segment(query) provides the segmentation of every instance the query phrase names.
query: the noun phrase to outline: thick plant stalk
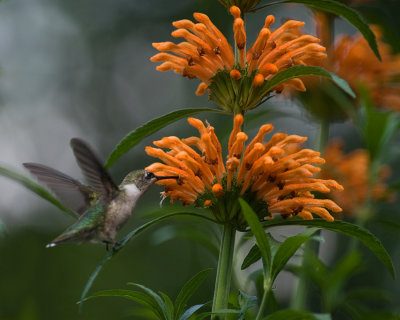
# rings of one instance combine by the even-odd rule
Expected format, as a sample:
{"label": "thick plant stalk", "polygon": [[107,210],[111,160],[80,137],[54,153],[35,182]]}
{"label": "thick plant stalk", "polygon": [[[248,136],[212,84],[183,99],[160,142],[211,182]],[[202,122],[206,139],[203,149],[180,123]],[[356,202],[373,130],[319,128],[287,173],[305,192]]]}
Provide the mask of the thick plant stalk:
{"label": "thick plant stalk", "polygon": [[[223,232],[221,241],[215,285],[214,295],[212,308],[212,312],[229,308],[228,307],[228,301],[229,297],[231,280],[232,276],[233,258],[235,240],[236,230],[230,224],[225,224],[223,227]],[[213,314],[212,319],[225,319],[225,315],[218,316]]]}

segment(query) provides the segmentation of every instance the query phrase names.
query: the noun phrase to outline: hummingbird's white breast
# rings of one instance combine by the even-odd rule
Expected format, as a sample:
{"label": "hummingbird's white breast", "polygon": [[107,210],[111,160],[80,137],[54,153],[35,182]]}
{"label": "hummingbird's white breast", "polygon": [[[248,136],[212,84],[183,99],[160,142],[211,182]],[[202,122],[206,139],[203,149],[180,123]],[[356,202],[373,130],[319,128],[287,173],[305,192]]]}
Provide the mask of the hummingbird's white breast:
{"label": "hummingbird's white breast", "polygon": [[141,192],[137,187],[135,184],[126,184],[128,185],[124,185],[123,189],[124,189],[126,196],[130,199],[134,200],[138,197],[140,196]]}
{"label": "hummingbird's white breast", "polygon": [[108,212],[106,216],[105,227],[103,232],[106,239],[115,239],[116,234],[119,229],[124,225],[131,215],[132,211],[136,205],[137,201],[141,194],[140,190],[139,190],[135,184],[128,184],[121,187],[121,193],[110,203]]}

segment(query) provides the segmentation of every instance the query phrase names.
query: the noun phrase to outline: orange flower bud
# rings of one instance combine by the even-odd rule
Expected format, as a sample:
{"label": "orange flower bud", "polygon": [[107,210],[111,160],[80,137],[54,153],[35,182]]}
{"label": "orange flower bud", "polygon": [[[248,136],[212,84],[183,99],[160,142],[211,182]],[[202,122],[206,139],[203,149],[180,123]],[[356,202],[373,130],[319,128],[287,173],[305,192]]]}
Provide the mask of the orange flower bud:
{"label": "orange flower bud", "polygon": [[197,89],[195,94],[198,96],[204,95],[208,87],[209,86],[205,83],[203,82],[201,83],[200,83]]}
{"label": "orange flower bud", "polygon": [[212,186],[212,192],[219,198],[223,196],[224,192],[222,185],[221,185],[218,183],[217,183]]}
{"label": "orange flower bud", "polygon": [[231,6],[230,8],[230,12],[235,19],[240,18],[241,12],[241,10],[236,6]]}
{"label": "orange flower bud", "polygon": [[263,74],[260,73],[258,74],[254,77],[253,84],[256,88],[257,87],[263,84],[264,80],[264,78]]}
{"label": "orange flower bud", "polygon": [[240,71],[239,71],[236,69],[232,69],[230,72],[230,77],[235,80],[237,80],[241,78],[241,74]]}

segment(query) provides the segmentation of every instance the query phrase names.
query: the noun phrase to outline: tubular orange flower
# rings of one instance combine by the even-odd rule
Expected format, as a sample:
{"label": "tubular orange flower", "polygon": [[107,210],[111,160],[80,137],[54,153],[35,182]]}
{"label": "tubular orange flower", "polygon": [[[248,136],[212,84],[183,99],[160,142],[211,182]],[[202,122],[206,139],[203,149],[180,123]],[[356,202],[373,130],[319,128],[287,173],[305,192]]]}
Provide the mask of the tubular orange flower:
{"label": "tubular orange flower", "polygon": [[378,45],[382,58],[382,62],[379,61],[370,48],[366,40],[359,34],[352,37],[346,36],[340,37],[336,43],[334,49],[332,70],[344,79],[357,91],[359,82],[363,82],[369,89],[376,106],[382,107],[400,112],[400,54],[394,55],[392,53],[391,47],[382,41],[382,35],[378,28],[374,27],[373,29],[378,41]]}
{"label": "tubular orange flower", "polygon": [[[210,93],[210,98],[222,108],[228,111],[238,113],[254,108],[262,99],[270,93],[263,84],[264,80],[269,80],[278,72],[292,66],[301,64],[310,65],[321,64],[322,59],[326,57],[325,48],[318,43],[319,39],[310,35],[302,35],[300,29],[305,23],[300,21],[290,20],[286,22],[276,30],[272,31],[271,27],[275,19],[272,15],[266,17],[265,23],[252,47],[246,53],[246,32],[240,9],[235,6],[231,6],[230,11],[234,18],[233,26],[235,43],[239,55],[235,58],[232,48],[224,36],[205,14],[197,13],[192,14],[197,23],[184,19],[172,23],[178,29],[172,32],[172,37],[182,37],[187,41],[176,44],[169,42],[153,43],[153,46],[161,52],[153,56],[150,60],[156,62],[164,62],[155,69],[162,71],[172,70],[190,79],[197,78],[202,81],[195,93],[199,95],[204,94],[207,87]],[[300,79],[295,79],[285,83],[279,87],[279,91],[286,87],[293,87],[297,90],[306,90]]]}
{"label": "tubular orange flower", "polygon": [[[156,183],[166,186],[162,196],[171,197],[171,202],[179,200],[185,205],[193,203],[197,206],[210,208],[217,220],[222,223],[229,221],[242,231],[246,225],[237,200],[241,196],[250,204],[261,219],[272,218],[274,214],[279,214],[285,218],[297,215],[305,219],[312,219],[314,214],[330,221],[334,220],[330,212],[340,212],[341,208],[331,200],[314,198],[313,192],[327,193],[333,190],[339,191],[343,189],[336,181],[313,178],[314,174],[321,170],[314,165],[325,163],[317,151],[296,147],[307,139],[304,137],[282,133],[275,133],[268,142],[263,142],[264,136],[273,130],[273,126],[269,124],[263,125],[257,134],[246,147],[245,142],[248,137],[241,129],[243,122],[243,115],[235,115],[234,125],[229,139],[227,161],[223,163],[221,147],[211,124],[204,125],[199,119],[188,118],[188,122],[200,132],[200,138],[194,137],[180,140],[176,137],[166,137],[153,143],[158,147],[171,149],[167,152],[150,146],[146,147],[147,154],[160,159],[164,163],[153,163],[145,169],[157,175],[180,175],[178,180],[161,180]],[[200,151],[200,155],[191,147],[196,146]]]}
{"label": "tubular orange flower", "polygon": [[387,185],[383,182],[391,172],[387,166],[382,166],[379,171],[377,181],[370,186],[369,178],[370,162],[368,152],[364,149],[358,149],[346,154],[343,153],[343,146],[340,141],[334,140],[329,144],[325,150],[325,156],[326,162],[323,166],[323,171],[318,175],[322,178],[329,179],[334,179],[340,182],[347,191],[341,193],[334,191],[329,196],[343,208],[343,212],[348,215],[354,215],[365,203],[369,195],[375,200],[391,200],[394,194],[388,190]]}
{"label": "tubular orange flower", "polygon": [[[376,106],[400,112],[400,54],[394,55],[390,46],[383,42],[383,38],[380,29],[376,26],[371,27],[377,39],[378,47],[383,61],[379,61],[373,52],[365,38],[359,33],[353,36],[341,35],[334,44],[329,44],[332,42],[329,23],[329,16],[322,12],[316,12],[314,16],[316,24],[317,34],[326,46],[329,53],[329,59],[325,59],[325,68],[335,73],[347,81],[354,91],[359,90],[359,84],[362,83],[367,87]],[[317,89],[321,87],[321,82],[312,86]],[[313,81],[306,83],[310,87]],[[330,108],[332,110],[336,110],[340,108]]]}

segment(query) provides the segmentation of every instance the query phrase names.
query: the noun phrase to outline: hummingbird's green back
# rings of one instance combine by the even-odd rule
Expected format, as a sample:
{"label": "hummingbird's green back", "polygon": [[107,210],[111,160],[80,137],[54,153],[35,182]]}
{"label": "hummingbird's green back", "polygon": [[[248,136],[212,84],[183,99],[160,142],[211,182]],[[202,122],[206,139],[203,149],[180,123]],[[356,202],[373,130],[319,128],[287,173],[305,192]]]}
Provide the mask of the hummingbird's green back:
{"label": "hummingbird's green back", "polygon": [[101,200],[93,206],[84,214],[72,225],[59,236],[48,245],[55,245],[62,242],[70,241],[83,242],[92,239],[94,234],[101,230],[104,226],[105,218],[105,212],[106,202]]}

